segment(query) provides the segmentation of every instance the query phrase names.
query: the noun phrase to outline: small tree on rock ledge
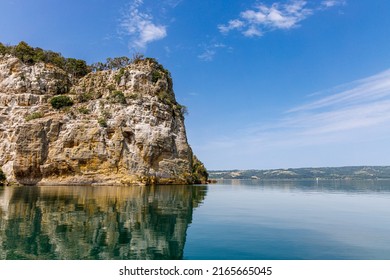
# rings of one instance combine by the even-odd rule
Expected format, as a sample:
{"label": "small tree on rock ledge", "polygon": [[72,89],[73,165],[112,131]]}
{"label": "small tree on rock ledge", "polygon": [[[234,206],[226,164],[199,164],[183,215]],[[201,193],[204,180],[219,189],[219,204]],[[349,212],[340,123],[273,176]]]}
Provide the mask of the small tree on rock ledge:
{"label": "small tree on rock ledge", "polygon": [[74,104],[72,99],[69,97],[65,95],[60,95],[52,98],[50,102],[53,108],[58,109],[60,109],[64,107],[69,107],[73,105]]}

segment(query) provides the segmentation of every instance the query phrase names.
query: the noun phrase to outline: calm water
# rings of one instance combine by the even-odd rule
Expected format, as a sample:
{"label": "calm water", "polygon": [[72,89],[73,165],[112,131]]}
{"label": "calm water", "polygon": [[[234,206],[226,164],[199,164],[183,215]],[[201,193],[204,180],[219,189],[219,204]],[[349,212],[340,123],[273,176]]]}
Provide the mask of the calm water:
{"label": "calm water", "polygon": [[390,181],[260,181],[230,180],[207,186],[108,187],[0,187],[0,259],[337,259],[390,259]]}

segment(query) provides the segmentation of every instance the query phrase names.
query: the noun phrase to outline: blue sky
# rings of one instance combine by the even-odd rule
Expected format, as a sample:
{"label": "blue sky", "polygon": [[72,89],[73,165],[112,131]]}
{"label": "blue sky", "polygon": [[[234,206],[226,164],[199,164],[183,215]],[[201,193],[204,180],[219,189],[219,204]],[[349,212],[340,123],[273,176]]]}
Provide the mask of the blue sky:
{"label": "blue sky", "polygon": [[189,114],[186,118],[187,135],[193,150],[209,169],[252,169],[360,165],[390,165],[390,0],[310,0],[236,1],[216,0],[212,1],[166,0],[157,1],[143,0],[34,0],[1,0],[0,5],[0,42],[16,45],[21,39],[32,45],[59,52],[65,56],[83,59],[90,63],[104,60],[108,57],[129,56],[137,52],[156,58],[172,73],[177,100],[188,107]]}

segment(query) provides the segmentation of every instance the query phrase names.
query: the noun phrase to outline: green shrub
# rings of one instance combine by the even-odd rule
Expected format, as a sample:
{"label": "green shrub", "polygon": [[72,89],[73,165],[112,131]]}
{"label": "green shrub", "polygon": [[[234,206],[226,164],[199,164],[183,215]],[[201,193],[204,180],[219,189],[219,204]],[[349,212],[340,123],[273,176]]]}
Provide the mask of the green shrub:
{"label": "green shrub", "polygon": [[180,112],[184,117],[184,115],[188,115],[188,108],[185,106],[180,104],[176,104],[175,106],[175,110],[176,109],[180,110]]}
{"label": "green shrub", "polygon": [[176,103],[172,96],[172,95],[165,91],[160,91],[157,95],[159,100],[165,104],[173,106]]}
{"label": "green shrub", "polygon": [[85,92],[83,93],[78,95],[78,101],[81,103],[87,102],[93,99],[94,98],[93,93],[90,92],[86,93]]}
{"label": "green shrub", "polygon": [[33,112],[33,113],[25,117],[25,120],[28,121],[35,119],[41,118],[44,117],[44,113],[40,112]]}
{"label": "green shrub", "polygon": [[116,86],[112,84],[111,84],[107,86],[107,89],[111,92],[116,90]]}
{"label": "green shrub", "polygon": [[139,98],[139,94],[137,93],[132,93],[134,94],[130,94],[128,97],[129,99],[134,100]]}
{"label": "green shrub", "polygon": [[84,107],[81,107],[77,110],[82,114],[89,114],[90,112],[91,111],[87,108],[83,106]]}
{"label": "green shrub", "polygon": [[86,75],[91,71],[89,67],[84,60],[77,59],[71,58],[66,58],[65,61],[64,70],[69,73],[73,75],[75,77],[80,78]]}
{"label": "green shrub", "polygon": [[65,95],[60,95],[52,98],[50,102],[53,108],[58,109],[60,109],[64,107],[69,107],[73,105],[74,104],[72,99],[69,97]]}
{"label": "green shrub", "polygon": [[198,184],[201,183],[206,183],[208,180],[209,175],[203,163],[199,161],[199,160],[194,154],[193,156],[193,167],[192,165],[193,177],[194,183]]}
{"label": "green shrub", "polygon": [[91,67],[87,65],[85,61],[80,59],[68,58],[63,57],[60,53],[58,53],[48,50],[44,50],[40,48],[34,48],[30,46],[25,42],[21,41],[18,45],[12,46],[5,46],[0,43],[0,54],[9,54],[13,55],[18,58],[23,62],[29,65],[32,65],[39,62],[49,63],[54,65],[62,69],[71,74],[77,78],[84,76],[90,72],[91,72]]}
{"label": "green shrub", "polygon": [[100,117],[98,120],[99,125],[102,127],[107,127],[108,125],[107,126],[107,121],[105,117]]}
{"label": "green shrub", "polygon": [[164,76],[162,74],[159,70],[155,70],[151,72],[152,76],[152,82],[155,83]]}
{"label": "green shrub", "polygon": [[0,55],[4,55],[8,53],[9,52],[6,46],[1,43],[0,44]]}
{"label": "green shrub", "polygon": [[1,169],[0,167],[0,185],[3,185],[6,180],[6,176],[5,175]]}
{"label": "green shrub", "polygon": [[125,74],[126,72],[124,68],[121,68],[117,74],[116,74],[114,78],[117,84],[119,84],[122,78]]}
{"label": "green shrub", "polygon": [[126,104],[126,99],[123,92],[121,91],[113,91],[110,96],[110,98],[113,102],[117,103]]}

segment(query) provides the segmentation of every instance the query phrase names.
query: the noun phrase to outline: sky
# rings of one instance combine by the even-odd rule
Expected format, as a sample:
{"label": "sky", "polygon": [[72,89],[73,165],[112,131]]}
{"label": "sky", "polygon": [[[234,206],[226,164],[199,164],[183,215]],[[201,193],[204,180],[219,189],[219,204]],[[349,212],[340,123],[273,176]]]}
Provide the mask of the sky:
{"label": "sky", "polygon": [[0,42],[13,45],[23,40],[32,46],[60,52],[66,57],[84,59],[89,63],[104,61],[107,57],[128,56],[138,53],[155,58],[171,72],[177,101],[189,108],[185,123],[189,143],[196,154],[209,170],[243,169],[258,169],[370,165],[390,165],[390,0],[266,0],[214,1],[166,0],[155,1],[147,0],[0,0]]}

